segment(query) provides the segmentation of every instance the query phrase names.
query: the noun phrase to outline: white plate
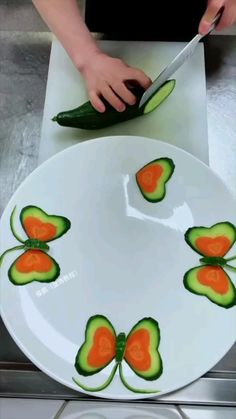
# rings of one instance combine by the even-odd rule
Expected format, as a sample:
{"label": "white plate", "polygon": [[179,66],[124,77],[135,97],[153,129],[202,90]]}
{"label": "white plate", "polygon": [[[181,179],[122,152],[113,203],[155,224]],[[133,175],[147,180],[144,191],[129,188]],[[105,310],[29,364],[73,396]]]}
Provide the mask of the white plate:
{"label": "white plate", "polygon": [[[71,379],[76,376],[86,385],[96,386],[105,381],[112,366],[91,377],[78,377],[74,367],[75,356],[84,339],[85,324],[91,315],[100,314],[107,316],[118,332],[128,333],[137,321],[149,315],[158,321],[161,332],[161,341],[159,349],[163,362],[163,372],[159,379],[150,383],[138,377],[125,365],[124,370],[127,380],[131,385],[141,388],[158,388],[161,395],[185,386],[201,376],[214,366],[226,353],[235,341],[235,307],[227,310],[212,303],[206,298],[189,293],[183,286],[183,276],[186,271],[199,264],[199,256],[185,243],[184,234],[189,227],[202,225],[206,227],[225,220],[235,223],[235,202],[223,182],[208,167],[186,152],[160,141],[139,137],[107,137],[86,142],[67,149],[50,159],[31,174],[15,193],[4,212],[0,223],[1,239],[0,252],[17,245],[9,227],[9,220],[12,209],[17,204],[16,228],[19,234],[24,235],[17,215],[26,205],[36,205],[50,214],[63,215],[71,220],[71,228],[65,235],[51,243],[50,253],[61,266],[61,278],[51,284],[33,283],[20,287],[15,286],[9,281],[7,273],[10,265],[19,253],[11,253],[6,257],[1,270],[0,293],[1,313],[7,328],[15,341],[32,362],[54,379],[75,390],[81,391]],[[175,164],[175,171],[167,186],[167,193],[164,200],[155,204],[148,203],[137,189],[134,174],[145,164],[159,157],[171,157]],[[117,374],[111,385],[101,392],[92,394],[102,397],[121,399],[132,399],[151,396],[136,394],[126,390]],[[232,256],[235,250],[231,249],[227,256]]]}

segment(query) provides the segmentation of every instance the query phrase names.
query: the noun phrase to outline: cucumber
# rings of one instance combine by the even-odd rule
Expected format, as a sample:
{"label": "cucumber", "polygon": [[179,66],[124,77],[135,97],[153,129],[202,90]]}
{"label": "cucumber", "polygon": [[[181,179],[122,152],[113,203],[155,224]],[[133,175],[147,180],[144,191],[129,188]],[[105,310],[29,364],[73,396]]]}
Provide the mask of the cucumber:
{"label": "cucumber", "polygon": [[98,112],[89,101],[74,109],[58,113],[52,120],[62,126],[90,130],[101,129],[110,126],[150,113],[155,109],[168,97],[175,87],[175,80],[168,80],[155,92],[146,104],[139,108],[139,102],[144,92],[144,90],[140,87],[135,87],[133,90],[137,100],[135,105],[127,105],[125,111],[121,112],[116,111],[111,105],[105,102],[106,107],[106,111],[103,113]]}
{"label": "cucumber", "polygon": [[148,201],[154,203],[163,200],[166,194],[166,184],[172,175],[174,171],[175,166],[173,160],[169,158],[163,157],[162,158],[156,159],[142,167],[136,174],[136,180],[139,188],[144,198]]}
{"label": "cucumber", "polygon": [[158,323],[154,318],[146,317],[139,321],[132,329],[127,338],[124,356],[125,361],[126,361],[135,374],[146,380],[156,380],[162,373],[163,369],[161,356],[160,355],[158,349],[160,342],[160,329]]}

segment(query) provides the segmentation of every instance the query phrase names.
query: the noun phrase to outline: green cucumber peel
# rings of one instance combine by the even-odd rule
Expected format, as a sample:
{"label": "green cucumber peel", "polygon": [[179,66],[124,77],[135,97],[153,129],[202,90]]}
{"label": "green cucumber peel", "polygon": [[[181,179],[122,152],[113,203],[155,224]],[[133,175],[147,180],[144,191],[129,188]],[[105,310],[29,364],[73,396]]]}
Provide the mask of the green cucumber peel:
{"label": "green cucumber peel", "polygon": [[233,266],[226,263],[225,266],[227,268],[235,272],[236,272],[236,267]]}
{"label": "green cucumber peel", "polygon": [[140,389],[138,389],[134,387],[127,383],[126,379],[125,378],[123,372],[122,365],[120,362],[119,367],[119,372],[120,378],[124,386],[129,390],[135,393],[146,394],[159,393],[160,391],[161,390]]}
{"label": "green cucumber peel", "polygon": [[119,364],[117,363],[116,363],[111,372],[111,373],[106,381],[100,386],[96,387],[92,387],[86,386],[76,379],[77,378],[72,377],[72,378],[75,383],[76,384],[84,390],[86,391],[93,392],[97,392],[101,391],[105,389],[109,386],[112,381],[114,377]]}
{"label": "green cucumber peel", "polygon": [[10,217],[10,227],[13,235],[19,242],[24,243],[25,241],[17,234],[14,226],[15,221],[16,205],[13,209],[13,210]]}
{"label": "green cucumber peel", "polygon": [[204,258],[200,258],[200,262],[208,265],[215,266],[222,266],[226,265],[227,261],[227,260],[222,257],[202,257]]}
{"label": "green cucumber peel", "polygon": [[24,243],[24,247],[26,250],[33,249],[37,249],[45,251],[48,251],[50,249],[48,244],[37,239],[27,239]]}
{"label": "green cucumber peel", "polygon": [[24,245],[19,245],[21,246],[16,246],[5,251],[0,257],[0,268],[3,262],[3,260],[7,253],[17,250],[19,250],[24,249]]}
{"label": "green cucumber peel", "polygon": [[232,256],[232,257],[224,259],[226,260],[226,262],[233,260],[235,260],[236,258],[236,256]]}
{"label": "green cucumber peel", "polygon": [[127,341],[125,333],[121,333],[117,336],[116,341],[116,361],[117,363],[121,363],[123,359],[125,351],[126,345],[126,341]]}
{"label": "green cucumber peel", "polygon": [[133,393],[148,394],[158,393],[161,391],[156,389],[155,390],[147,389],[139,389],[134,387],[127,383],[123,373],[122,364],[121,362],[117,362],[113,368],[108,378],[101,386],[95,387],[90,387],[83,384],[77,379],[73,377],[72,378],[76,385],[77,385],[84,390],[90,392],[97,392],[101,391],[105,389],[109,386],[112,381],[114,377],[118,367],[119,367],[119,373],[121,381],[126,388],[130,391],[135,392]]}
{"label": "green cucumber peel", "polygon": [[236,267],[233,266],[228,264],[228,262],[236,259],[236,256],[233,256],[229,258],[217,257],[204,257],[200,258],[200,262],[211,266],[221,266],[229,269],[236,272]]}

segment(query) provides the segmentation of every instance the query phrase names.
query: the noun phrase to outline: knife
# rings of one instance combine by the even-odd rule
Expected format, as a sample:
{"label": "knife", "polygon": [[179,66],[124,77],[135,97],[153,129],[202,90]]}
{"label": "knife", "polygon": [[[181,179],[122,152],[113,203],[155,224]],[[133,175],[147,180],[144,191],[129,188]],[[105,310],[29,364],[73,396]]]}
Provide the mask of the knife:
{"label": "knife", "polygon": [[192,56],[198,43],[202,38],[210,33],[215,27],[218,23],[222,15],[223,11],[222,9],[216,16],[213,20],[209,30],[206,34],[202,34],[198,33],[180,52],[173,60],[159,75],[153,82],[149,88],[143,94],[139,103],[139,108],[143,106],[165,81],[167,81],[170,76],[175,73],[180,66],[191,56]]}

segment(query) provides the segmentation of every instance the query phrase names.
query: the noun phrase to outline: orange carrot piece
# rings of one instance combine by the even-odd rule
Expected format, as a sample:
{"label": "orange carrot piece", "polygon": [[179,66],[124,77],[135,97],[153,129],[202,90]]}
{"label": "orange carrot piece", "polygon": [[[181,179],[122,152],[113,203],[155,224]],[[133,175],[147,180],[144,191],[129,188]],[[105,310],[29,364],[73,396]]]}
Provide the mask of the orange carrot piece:
{"label": "orange carrot piece", "polygon": [[111,361],[115,355],[116,351],[116,338],[108,328],[104,327],[99,327],[94,334],[93,345],[88,355],[87,361],[90,366],[96,368],[102,367]]}
{"label": "orange carrot piece", "polygon": [[229,288],[229,281],[226,274],[225,273],[221,267],[215,266],[204,266],[198,271],[197,276],[198,281],[203,285],[211,287],[214,291],[218,293],[224,295],[222,294],[228,293],[227,292]]}
{"label": "orange carrot piece", "polygon": [[200,237],[196,239],[196,245],[199,251],[206,256],[211,257],[223,257],[228,251],[231,245],[230,241],[227,237],[223,236],[219,236],[214,238],[208,237]]}
{"label": "orange carrot piece", "polygon": [[131,334],[128,338],[125,353],[125,358],[130,365],[134,368],[140,371],[145,371],[149,369],[151,365],[151,359],[149,351],[150,340],[150,336],[148,331],[144,328],[136,331]]}
{"label": "orange carrot piece", "polygon": [[24,221],[24,227],[29,238],[33,239],[37,239],[42,241],[46,241],[50,240],[54,238],[56,234],[56,228],[53,224],[49,223],[42,222],[41,220],[37,218],[32,216],[28,216]]}
{"label": "orange carrot piece", "polygon": [[151,193],[156,189],[159,180],[163,172],[163,170],[162,166],[157,164],[152,164],[154,165],[149,165],[140,170],[137,174],[137,180],[140,186],[144,192]]}
{"label": "orange carrot piece", "polygon": [[27,251],[22,255],[20,256],[16,262],[16,269],[21,273],[28,273],[36,271],[37,272],[41,273],[45,273],[50,271],[53,265],[53,262],[49,256],[43,252],[39,250],[32,249]]}

